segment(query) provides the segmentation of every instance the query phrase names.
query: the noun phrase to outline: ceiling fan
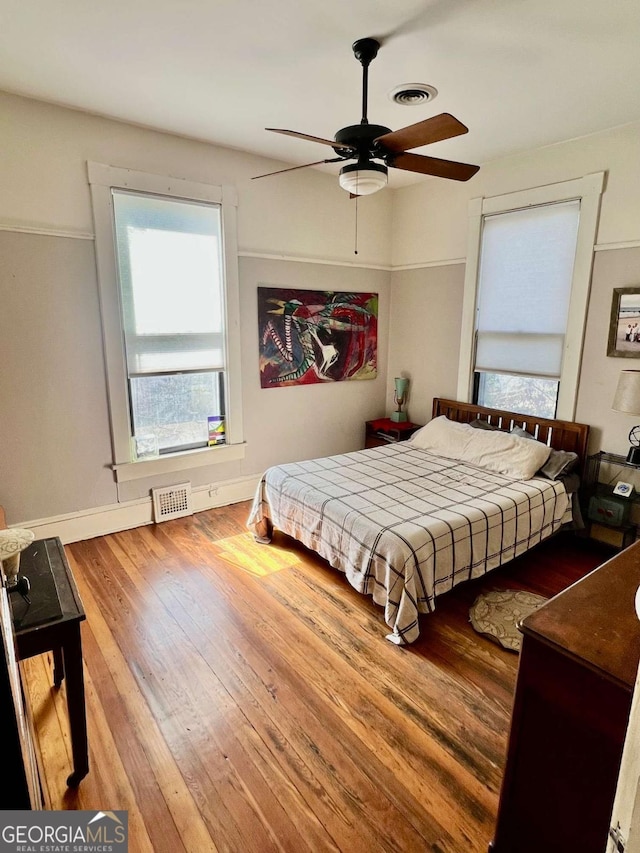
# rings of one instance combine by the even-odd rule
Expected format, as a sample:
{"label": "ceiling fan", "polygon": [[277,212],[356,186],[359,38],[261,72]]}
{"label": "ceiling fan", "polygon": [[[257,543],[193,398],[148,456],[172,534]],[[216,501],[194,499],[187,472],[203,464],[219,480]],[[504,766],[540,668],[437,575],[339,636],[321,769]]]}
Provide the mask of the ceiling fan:
{"label": "ceiling fan", "polygon": [[380,49],[380,42],[373,38],[363,38],[354,42],[352,47],[355,58],[361,63],[363,70],[362,95],[362,117],[359,124],[345,127],[337,131],[334,141],[286,129],[265,128],[269,131],[318,143],[332,147],[337,156],[255,177],[260,178],[326,163],[357,161],[341,167],[339,177],[340,186],[355,196],[372,194],[387,185],[388,167],[417,173],[466,182],[479,170],[479,166],[441,159],[408,152],[412,149],[467,133],[469,129],[449,113],[444,113],[395,131],[380,125],[370,124],[367,117],[368,83],[368,68]]}

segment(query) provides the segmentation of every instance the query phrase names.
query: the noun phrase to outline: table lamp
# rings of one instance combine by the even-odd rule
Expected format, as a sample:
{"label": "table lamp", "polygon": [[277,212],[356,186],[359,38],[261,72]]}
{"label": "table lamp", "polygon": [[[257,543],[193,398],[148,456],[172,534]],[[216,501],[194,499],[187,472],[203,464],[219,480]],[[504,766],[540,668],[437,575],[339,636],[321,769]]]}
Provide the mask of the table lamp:
{"label": "table lamp", "polygon": [[0,529],[0,560],[6,581],[6,586],[9,591],[16,590],[24,594],[29,591],[29,580],[23,577],[19,580],[20,553],[34,540],[34,532],[23,528]]}
{"label": "table lamp", "polygon": [[[613,410],[631,414],[640,415],[640,370],[623,370],[620,375],[612,406]],[[630,448],[626,460],[629,464],[640,466],[640,424],[631,428],[629,435]]]}
{"label": "table lamp", "polygon": [[398,408],[391,415],[391,420],[395,422],[405,422],[409,419],[407,413],[402,411],[402,405],[406,402],[408,391],[409,379],[401,377],[396,377],[394,380],[395,387],[394,396],[394,401]]}

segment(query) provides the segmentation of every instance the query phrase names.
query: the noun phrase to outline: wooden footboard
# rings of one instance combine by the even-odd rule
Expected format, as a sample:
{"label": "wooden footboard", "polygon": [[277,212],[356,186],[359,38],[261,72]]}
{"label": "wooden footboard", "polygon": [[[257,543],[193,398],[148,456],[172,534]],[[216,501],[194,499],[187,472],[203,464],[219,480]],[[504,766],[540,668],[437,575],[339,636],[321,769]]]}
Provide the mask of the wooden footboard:
{"label": "wooden footboard", "polygon": [[470,403],[460,402],[442,398],[434,398],[433,403],[432,417],[443,415],[456,422],[469,423],[476,419],[484,420],[504,431],[510,431],[514,426],[518,426],[530,433],[538,440],[557,450],[563,450],[575,452],[583,464],[586,458],[589,429],[588,425],[574,422],[542,418],[489,408]]}

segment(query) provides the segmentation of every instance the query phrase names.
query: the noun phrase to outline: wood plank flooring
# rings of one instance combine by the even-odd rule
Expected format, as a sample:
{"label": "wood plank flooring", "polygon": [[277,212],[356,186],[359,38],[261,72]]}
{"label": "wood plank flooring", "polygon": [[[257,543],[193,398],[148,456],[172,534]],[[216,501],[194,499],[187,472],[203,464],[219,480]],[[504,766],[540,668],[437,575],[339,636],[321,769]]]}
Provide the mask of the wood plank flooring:
{"label": "wood plank flooring", "polygon": [[50,808],[129,809],[130,851],[258,853],[300,851],[482,853],[492,838],[518,657],[476,634],[468,623],[468,607],[484,588],[523,588],[551,597],[608,557],[610,553],[568,537],[557,537],[509,566],[442,597],[434,614],[423,617],[419,642],[401,649],[386,641],[382,610],[350,588],[342,575],[292,540],[277,532],[272,546],[256,545],[244,527],[249,505],[244,503],[173,521],[73,544],[66,549],[88,615],[83,631],[91,771],[75,792],[64,787],[70,767],[70,748],[63,688],[54,691],[50,655],[24,662],[44,772],[47,804]]}

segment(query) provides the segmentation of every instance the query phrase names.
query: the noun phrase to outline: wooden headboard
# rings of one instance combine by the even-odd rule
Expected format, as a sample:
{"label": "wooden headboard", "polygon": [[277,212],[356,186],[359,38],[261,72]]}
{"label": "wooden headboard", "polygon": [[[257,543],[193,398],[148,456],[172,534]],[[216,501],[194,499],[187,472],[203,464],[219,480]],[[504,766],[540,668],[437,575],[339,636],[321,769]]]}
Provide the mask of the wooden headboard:
{"label": "wooden headboard", "polygon": [[586,459],[589,430],[588,425],[573,422],[542,418],[489,408],[474,404],[434,397],[432,417],[443,415],[456,422],[469,423],[476,419],[484,420],[504,431],[510,431],[514,426],[518,426],[530,433],[538,440],[557,450],[564,450],[576,452],[582,464]]}

